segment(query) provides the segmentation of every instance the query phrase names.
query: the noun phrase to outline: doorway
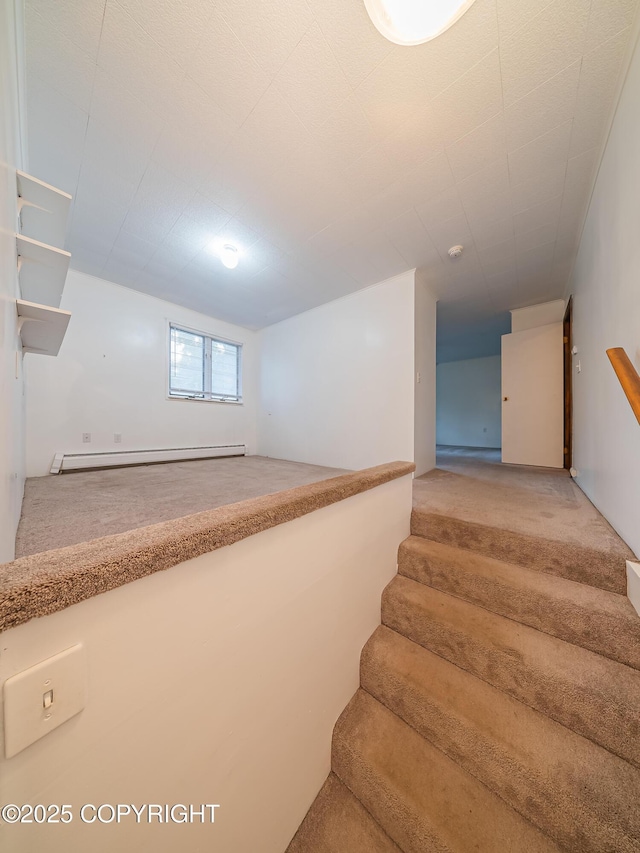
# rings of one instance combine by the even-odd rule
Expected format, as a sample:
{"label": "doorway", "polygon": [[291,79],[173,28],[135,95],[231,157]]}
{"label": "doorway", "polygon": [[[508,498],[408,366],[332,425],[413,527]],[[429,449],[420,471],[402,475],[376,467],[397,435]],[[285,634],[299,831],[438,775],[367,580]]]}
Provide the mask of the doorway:
{"label": "doorway", "polygon": [[521,329],[502,337],[502,459],[504,463],[563,469],[563,398],[562,321]]}

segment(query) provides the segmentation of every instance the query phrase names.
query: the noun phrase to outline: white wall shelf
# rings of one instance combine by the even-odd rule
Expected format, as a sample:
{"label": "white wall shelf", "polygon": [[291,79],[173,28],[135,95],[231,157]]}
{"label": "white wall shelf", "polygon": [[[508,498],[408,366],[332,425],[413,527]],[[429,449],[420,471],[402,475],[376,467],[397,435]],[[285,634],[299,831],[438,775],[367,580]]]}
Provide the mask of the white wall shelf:
{"label": "white wall shelf", "polygon": [[51,246],[64,246],[69,213],[72,196],[33,177],[18,170],[16,175],[18,202],[18,209],[20,217],[20,232],[25,235]]}
{"label": "white wall shelf", "polygon": [[70,253],[17,233],[16,238],[18,261],[18,270],[21,294],[27,301],[57,308],[59,307],[71,256]]}
{"label": "white wall shelf", "polygon": [[22,340],[23,352],[30,352],[54,356],[58,354],[62,342],[71,316],[70,312],[22,300],[17,300],[16,304],[19,321],[20,336]]}

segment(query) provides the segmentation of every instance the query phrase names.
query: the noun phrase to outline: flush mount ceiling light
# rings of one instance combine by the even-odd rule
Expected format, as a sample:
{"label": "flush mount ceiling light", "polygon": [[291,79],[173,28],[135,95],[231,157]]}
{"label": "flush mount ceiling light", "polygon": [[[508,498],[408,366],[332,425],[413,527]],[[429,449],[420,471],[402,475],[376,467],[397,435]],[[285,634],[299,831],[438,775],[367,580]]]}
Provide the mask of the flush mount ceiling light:
{"label": "flush mount ceiling light", "polygon": [[209,244],[208,249],[215,255],[216,255],[224,266],[229,269],[233,269],[237,267],[239,260],[239,251],[236,246],[228,242],[218,239]]}
{"label": "flush mount ceiling light", "polygon": [[383,36],[396,44],[408,46],[420,44],[430,40],[441,34],[460,18],[475,0],[364,0],[365,7],[374,25]]}
{"label": "flush mount ceiling light", "polygon": [[237,248],[231,244],[226,243],[220,248],[219,256],[222,263],[227,269],[233,269],[237,267],[239,259]]}

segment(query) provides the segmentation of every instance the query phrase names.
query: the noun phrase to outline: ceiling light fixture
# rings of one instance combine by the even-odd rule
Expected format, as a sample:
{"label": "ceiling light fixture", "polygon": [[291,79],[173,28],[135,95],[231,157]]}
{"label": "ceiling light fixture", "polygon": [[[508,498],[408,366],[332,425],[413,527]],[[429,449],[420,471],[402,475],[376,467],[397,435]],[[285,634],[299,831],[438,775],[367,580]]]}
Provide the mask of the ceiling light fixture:
{"label": "ceiling light fixture", "polygon": [[416,45],[429,41],[444,32],[469,9],[475,0],[364,0],[365,7],[374,25],[383,36],[394,43],[407,46]]}
{"label": "ceiling light fixture", "polygon": [[237,267],[239,259],[238,250],[236,247],[229,243],[225,243],[220,248],[218,253],[221,262],[227,269],[233,269]]}

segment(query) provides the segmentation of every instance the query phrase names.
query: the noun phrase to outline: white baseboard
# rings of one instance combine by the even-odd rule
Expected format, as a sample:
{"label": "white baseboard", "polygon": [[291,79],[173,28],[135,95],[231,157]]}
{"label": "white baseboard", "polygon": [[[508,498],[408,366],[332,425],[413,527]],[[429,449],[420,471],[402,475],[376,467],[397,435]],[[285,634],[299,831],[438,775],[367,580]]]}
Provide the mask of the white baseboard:
{"label": "white baseboard", "polygon": [[627,572],[627,595],[631,603],[640,616],[640,563],[634,562],[626,560]]}
{"label": "white baseboard", "polygon": [[246,445],[241,445],[223,445],[196,447],[98,452],[100,453],[70,454],[62,452],[56,453],[50,473],[57,474],[61,471],[76,470],[85,470],[94,468],[117,467],[132,465],[141,465],[160,462],[183,461],[230,456],[246,456]]}

